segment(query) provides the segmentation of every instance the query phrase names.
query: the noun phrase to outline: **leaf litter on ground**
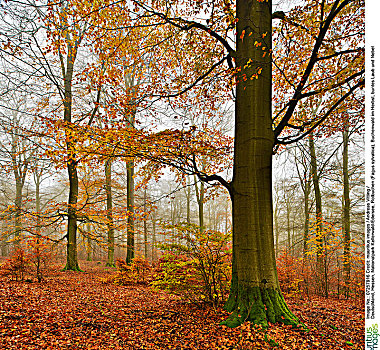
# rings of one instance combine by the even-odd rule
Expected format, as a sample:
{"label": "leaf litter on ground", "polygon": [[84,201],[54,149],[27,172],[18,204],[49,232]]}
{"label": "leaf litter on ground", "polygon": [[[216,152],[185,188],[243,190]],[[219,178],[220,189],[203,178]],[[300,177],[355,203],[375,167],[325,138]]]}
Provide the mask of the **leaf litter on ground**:
{"label": "leaf litter on ground", "polygon": [[266,331],[247,323],[233,329],[219,325],[229,314],[221,308],[216,309],[208,305],[192,305],[181,301],[176,297],[164,292],[157,292],[144,285],[130,286],[122,286],[100,283],[101,278],[115,272],[92,262],[80,262],[86,272],[56,272],[47,277],[44,283],[15,282],[0,276],[0,349],[158,349],[245,349],[327,349],[364,349],[364,308],[362,303],[330,298],[313,297],[304,299],[285,296],[289,307],[307,327],[307,331],[280,324],[272,324]]}

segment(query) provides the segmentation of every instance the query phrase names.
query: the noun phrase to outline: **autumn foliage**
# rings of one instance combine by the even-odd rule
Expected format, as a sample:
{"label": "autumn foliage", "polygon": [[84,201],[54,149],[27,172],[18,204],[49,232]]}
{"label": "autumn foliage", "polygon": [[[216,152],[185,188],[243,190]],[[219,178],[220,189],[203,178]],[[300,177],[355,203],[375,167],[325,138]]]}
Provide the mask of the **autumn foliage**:
{"label": "autumn foliage", "polygon": [[[352,299],[360,303],[364,296],[364,259],[362,247],[352,242],[353,246],[349,261],[351,268],[351,272],[349,290],[349,294],[345,293],[345,283],[343,279],[343,265],[346,260],[343,254],[343,242],[342,231],[327,221],[323,221],[323,229],[320,234],[316,229],[319,220],[313,220],[310,225],[310,236],[307,242],[308,251],[304,254],[293,254],[285,249],[279,256],[277,260],[277,266],[280,284],[283,291],[288,296],[301,298],[310,297],[310,295],[323,295],[326,297],[325,291],[327,290],[327,297],[348,298]],[[319,253],[322,257],[323,265],[323,275],[318,271],[316,265],[316,260]],[[325,288],[323,291],[321,288],[321,279]]]}
{"label": "autumn foliage", "polygon": [[133,260],[131,265],[129,265],[123,260],[119,258],[116,261],[116,273],[106,278],[102,278],[100,282],[107,283],[112,283],[118,285],[140,285],[138,284],[147,285],[151,281],[152,271],[152,267],[150,263],[145,259],[141,257],[137,256]]}
{"label": "autumn foliage", "polygon": [[[94,1],[74,0],[21,3],[9,0],[1,4],[0,63],[2,70],[0,86],[0,126],[6,135],[0,139],[0,155],[5,181],[0,193],[1,255],[9,257],[0,264],[0,347],[13,348],[164,349],[363,349],[364,253],[360,217],[355,226],[341,225],[356,209],[360,216],[361,204],[350,202],[354,179],[363,177],[358,164],[341,166],[337,155],[336,178],[329,178],[330,183],[341,181],[341,168],[345,170],[344,200],[333,194],[331,219],[322,218],[325,208],[313,220],[308,212],[317,207],[316,181],[318,171],[311,170],[311,152],[303,160],[304,174],[298,173],[303,182],[305,227],[290,227],[291,204],[285,209],[278,205],[276,219],[287,213],[288,242],[279,242],[286,230],[273,222],[272,155],[307,137],[328,137],[343,130],[347,153],[348,135],[361,133],[364,116],[364,8],[362,0],[306,0],[298,4],[290,2],[287,12],[272,13],[272,1],[219,0],[213,1]],[[56,270],[54,276],[49,275],[58,259],[57,252],[66,257],[66,274]],[[272,324],[265,330],[245,321],[266,327],[269,323],[306,324],[303,330]],[[224,212],[207,204],[220,196]],[[89,269],[82,271],[78,261],[85,256],[97,262],[80,262]],[[219,322],[226,321],[238,330],[225,329]],[[14,177],[14,186],[8,186],[8,173]],[[175,208],[174,199],[182,194],[182,200]],[[275,231],[277,240],[274,252],[273,237]]]}

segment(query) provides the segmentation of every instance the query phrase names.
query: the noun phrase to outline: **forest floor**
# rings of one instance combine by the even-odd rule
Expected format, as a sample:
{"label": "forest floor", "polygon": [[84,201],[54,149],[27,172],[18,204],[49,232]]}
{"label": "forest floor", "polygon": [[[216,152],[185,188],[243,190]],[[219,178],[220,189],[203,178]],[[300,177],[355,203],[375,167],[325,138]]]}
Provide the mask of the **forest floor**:
{"label": "forest floor", "polygon": [[181,302],[177,298],[162,292],[155,292],[146,286],[121,286],[100,283],[100,278],[113,273],[113,269],[107,269],[98,264],[81,262],[80,266],[87,272],[79,273],[57,271],[46,278],[45,282],[16,282],[0,276],[0,349],[208,349],[364,349],[364,307],[352,301],[312,297],[305,300],[286,298],[289,307],[309,329],[308,333],[283,325],[271,325],[267,331],[259,330],[246,323],[234,330],[218,324],[229,315],[225,311],[208,306],[199,307]]}

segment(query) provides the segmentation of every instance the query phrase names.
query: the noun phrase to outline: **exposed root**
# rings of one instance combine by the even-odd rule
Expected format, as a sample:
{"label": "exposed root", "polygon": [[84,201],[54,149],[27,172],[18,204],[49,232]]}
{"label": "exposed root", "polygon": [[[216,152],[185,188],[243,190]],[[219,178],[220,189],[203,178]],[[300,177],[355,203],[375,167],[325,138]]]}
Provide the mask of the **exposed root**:
{"label": "exposed root", "polygon": [[[230,298],[227,302],[225,308],[233,313],[221,324],[232,328],[240,325],[246,321],[249,321],[264,328],[268,328],[268,322],[275,323],[282,323],[296,327],[300,325],[300,323],[296,316],[289,310],[285,302],[281,293],[277,290],[268,288],[254,287],[248,287],[244,288],[236,288],[237,294],[235,298]],[[231,293],[234,291],[231,287]]]}

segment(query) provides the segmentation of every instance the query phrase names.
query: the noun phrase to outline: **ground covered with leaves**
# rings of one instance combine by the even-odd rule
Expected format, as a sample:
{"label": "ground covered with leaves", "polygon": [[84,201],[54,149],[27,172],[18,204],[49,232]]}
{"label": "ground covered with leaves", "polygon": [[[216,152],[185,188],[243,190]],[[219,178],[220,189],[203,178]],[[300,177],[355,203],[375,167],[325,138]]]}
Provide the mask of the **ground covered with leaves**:
{"label": "ground covered with leaves", "polygon": [[258,329],[247,323],[235,329],[230,329],[219,324],[229,315],[225,311],[205,305],[201,306],[187,304],[164,292],[154,292],[147,286],[122,286],[100,283],[101,279],[115,271],[94,263],[81,263],[86,272],[79,273],[57,271],[49,275],[43,283],[31,282],[16,282],[0,276],[0,349],[252,349],[364,349],[364,307],[356,302],[312,297],[311,299],[286,298],[289,307],[310,330],[305,332],[283,325],[271,325],[267,331]]}

